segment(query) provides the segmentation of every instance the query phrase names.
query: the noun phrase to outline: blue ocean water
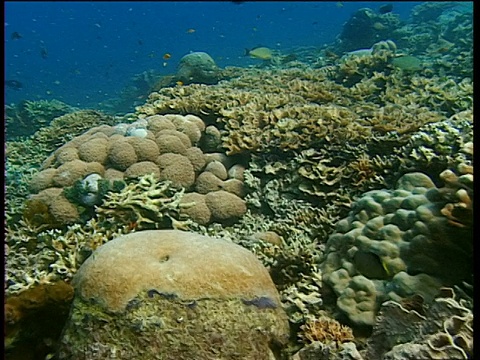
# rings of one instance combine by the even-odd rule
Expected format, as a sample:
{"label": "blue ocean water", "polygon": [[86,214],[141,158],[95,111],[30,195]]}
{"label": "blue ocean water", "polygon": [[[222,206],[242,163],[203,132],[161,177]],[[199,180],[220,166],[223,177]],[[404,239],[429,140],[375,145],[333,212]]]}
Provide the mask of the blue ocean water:
{"label": "blue ocean water", "polygon": [[[6,86],[5,103],[12,104],[25,100],[56,99],[80,108],[95,108],[99,103],[118,96],[134,75],[150,70],[166,75],[174,73],[181,57],[193,51],[204,51],[211,55],[220,67],[231,66],[246,66],[257,63],[255,59],[244,56],[245,49],[261,45],[283,51],[300,46],[320,46],[332,42],[341,31],[342,26],[357,9],[367,7],[374,9],[392,2],[263,2],[259,1],[231,2],[174,2],[5,2],[5,79],[18,81],[23,85],[19,90]],[[406,20],[412,8],[422,2],[399,2],[392,3],[400,18]]]}

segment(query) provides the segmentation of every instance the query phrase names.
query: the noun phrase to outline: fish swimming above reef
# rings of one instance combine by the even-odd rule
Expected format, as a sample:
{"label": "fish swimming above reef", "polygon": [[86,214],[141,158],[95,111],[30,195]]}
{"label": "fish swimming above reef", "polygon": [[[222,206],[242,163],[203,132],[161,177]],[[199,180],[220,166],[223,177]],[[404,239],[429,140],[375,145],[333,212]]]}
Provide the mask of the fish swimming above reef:
{"label": "fish swimming above reef", "polygon": [[48,52],[46,48],[45,47],[41,47],[40,50],[40,54],[43,59],[47,59],[48,57]]}
{"label": "fish swimming above reef", "polygon": [[245,56],[250,56],[251,58],[255,58],[263,60],[269,60],[271,59],[273,55],[272,50],[266,47],[255,47],[255,48],[248,50],[250,49],[245,49]]}
{"label": "fish swimming above reef", "polygon": [[392,12],[393,8],[393,4],[388,4],[380,6],[378,10],[379,14],[384,14]]}
{"label": "fish swimming above reef", "polygon": [[19,33],[15,31],[15,33],[14,31],[11,35],[11,39],[13,40],[17,40],[23,38],[23,36]]}
{"label": "fish swimming above reef", "polygon": [[421,60],[416,57],[408,55],[403,55],[405,56],[400,56],[393,59],[391,62],[393,66],[400,69],[404,71],[411,72],[418,71],[422,70],[423,66],[423,64]]}
{"label": "fish swimming above reef", "polygon": [[23,88],[23,84],[19,81],[15,80],[6,80],[4,81],[5,87],[7,87],[17,91]]}

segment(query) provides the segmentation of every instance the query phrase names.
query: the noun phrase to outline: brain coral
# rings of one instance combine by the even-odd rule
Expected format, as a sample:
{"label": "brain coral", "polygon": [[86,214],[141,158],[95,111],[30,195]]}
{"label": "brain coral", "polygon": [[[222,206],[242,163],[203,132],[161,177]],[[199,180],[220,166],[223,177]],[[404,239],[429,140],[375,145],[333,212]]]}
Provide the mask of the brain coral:
{"label": "brain coral", "polygon": [[89,257],[81,267],[75,277],[73,283],[76,293],[69,321],[66,325],[58,354],[59,359],[86,357],[90,359],[104,359],[110,357],[112,349],[123,358],[199,359],[204,360],[215,358],[274,359],[273,351],[278,351],[286,342],[289,332],[287,318],[280,304],[280,297],[265,267],[247,250],[231,242],[176,230],[155,230],[138,232],[116,238],[97,249],[93,256]]}
{"label": "brain coral", "polygon": [[[223,185],[227,185],[224,190],[243,197],[243,182],[229,178],[228,171],[235,163],[224,154],[219,153],[207,154],[198,146],[206,126],[199,117],[192,115],[154,115],[128,124],[122,123],[113,126],[103,125],[92,128],[63,145],[44,161],[43,169],[33,175],[30,184],[30,189],[34,194],[55,187],[61,190],[69,188],[82,181],[89,175],[95,173],[104,181],[122,180],[128,182],[134,182],[143,175],[152,174],[158,180],[169,181],[176,187],[192,190],[197,178],[201,179],[210,175],[220,182],[215,188],[211,186],[202,194],[223,189]],[[239,211],[225,210],[223,215],[212,217],[208,209],[208,216],[197,216],[202,212],[197,205],[195,217],[193,209],[184,213],[190,213],[203,224],[217,219],[228,220],[225,214],[232,214],[232,219],[238,217]],[[33,208],[46,209],[58,212],[58,204],[46,199],[48,192],[35,199],[36,203],[44,201],[44,206],[30,207],[26,213],[30,219],[34,217]],[[90,202],[75,203],[75,198],[70,198],[72,210],[77,206],[89,206]],[[77,216],[58,216],[70,224]],[[221,206],[217,201],[214,206],[216,215],[221,213]],[[225,208],[237,208],[225,202]],[[235,196],[234,203],[239,204],[240,198]],[[223,180],[218,179],[212,172],[217,173]],[[52,216],[51,212],[48,216],[44,214],[47,218]],[[206,170],[206,162],[210,162]],[[100,198],[96,203],[102,203]],[[77,210],[83,214],[82,209]],[[48,221],[52,224],[57,222]]]}
{"label": "brain coral", "polygon": [[431,302],[441,286],[469,280],[472,272],[472,236],[449,224],[448,218],[443,215],[441,210],[454,191],[447,188],[437,188],[427,176],[421,173],[411,173],[401,176],[394,191],[378,190],[368,192],[354,204],[348,217],[338,222],[335,232],[328,239],[325,258],[321,265],[324,282],[331,286],[337,297],[337,306],[357,325],[373,325],[377,309],[382,302],[389,299],[398,300],[416,294],[421,295],[427,302]]}

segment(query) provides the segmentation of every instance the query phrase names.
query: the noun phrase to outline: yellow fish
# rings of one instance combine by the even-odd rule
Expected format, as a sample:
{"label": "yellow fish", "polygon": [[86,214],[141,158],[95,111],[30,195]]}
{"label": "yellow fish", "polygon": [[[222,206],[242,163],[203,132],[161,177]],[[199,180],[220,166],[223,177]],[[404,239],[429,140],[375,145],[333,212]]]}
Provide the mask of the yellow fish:
{"label": "yellow fish", "polygon": [[251,58],[255,58],[263,60],[268,60],[272,58],[273,54],[271,50],[269,48],[265,47],[257,47],[250,50],[249,49],[245,49],[245,54],[246,56],[250,56]]}
{"label": "yellow fish", "polygon": [[384,30],[387,28],[385,25],[379,22],[375,22],[373,25],[373,27],[374,29],[379,31]]}

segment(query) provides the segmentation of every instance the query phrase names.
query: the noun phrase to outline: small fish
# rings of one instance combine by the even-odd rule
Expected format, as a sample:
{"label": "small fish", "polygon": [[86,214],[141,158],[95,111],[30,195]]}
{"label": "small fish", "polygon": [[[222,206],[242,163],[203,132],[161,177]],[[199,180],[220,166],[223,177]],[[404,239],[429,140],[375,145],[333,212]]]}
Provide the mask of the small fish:
{"label": "small fish", "polygon": [[264,296],[260,297],[256,297],[250,300],[248,299],[241,299],[242,301],[245,305],[256,306],[256,307],[261,309],[265,309],[269,308],[274,309],[278,307],[275,301],[272,299],[268,297]]}
{"label": "small fish", "polygon": [[182,86],[185,84],[181,81],[177,81],[176,84],[178,86]]}
{"label": "small fish", "polygon": [[152,52],[146,56],[150,57],[148,58],[153,58],[157,55],[153,52]]}
{"label": "small fish", "polygon": [[171,58],[171,54],[170,53],[166,53],[161,57],[165,60],[167,60]]}
{"label": "small fish", "polygon": [[168,293],[160,292],[155,289],[151,289],[147,291],[147,294],[149,298],[153,298],[156,294],[157,295],[164,298],[168,300],[173,300],[177,298],[178,296],[174,293]]}
{"label": "small fish", "polygon": [[15,80],[5,80],[4,82],[5,86],[12,89],[17,91],[23,88],[23,84],[19,81]]}
{"label": "small fish", "polygon": [[192,28],[188,29],[186,32],[187,34],[191,34],[196,32],[196,30]]}
{"label": "small fish", "polygon": [[325,54],[326,58],[328,58],[334,60],[339,58],[339,55],[335,53],[334,52],[329,50],[325,50]]}
{"label": "small fish", "polygon": [[388,4],[380,6],[378,10],[379,14],[384,14],[392,12],[393,8],[393,4]]}
{"label": "small fish", "polygon": [[373,25],[373,27],[374,29],[379,31],[384,30],[387,28],[385,25],[380,22],[375,22]]}
{"label": "small fish", "polygon": [[140,39],[137,41],[138,45],[143,45],[143,41]]}
{"label": "small fish", "polygon": [[11,39],[13,40],[17,40],[23,38],[23,37],[20,33],[16,32],[13,32],[11,35]]}
{"label": "small fish", "polygon": [[245,49],[245,56],[250,56],[251,58],[255,58],[263,60],[269,60],[272,58],[273,54],[271,50],[269,48],[265,47],[255,47],[257,48],[249,49]]}
{"label": "small fish", "polygon": [[336,5],[337,8],[343,8],[344,6],[343,2],[337,2]]}
{"label": "small fish", "polygon": [[48,52],[46,48],[45,47],[41,47],[40,52],[40,54],[43,59],[47,59],[48,57]]}
{"label": "small fish", "polygon": [[422,61],[418,58],[413,56],[408,55],[405,55],[394,58],[391,62],[393,66],[400,69],[404,71],[410,72],[419,71],[423,69],[423,65]]}

